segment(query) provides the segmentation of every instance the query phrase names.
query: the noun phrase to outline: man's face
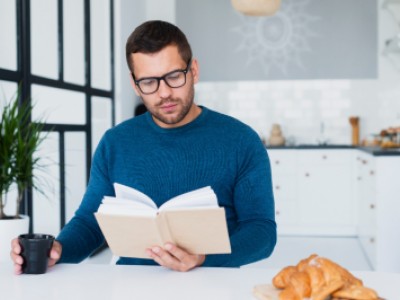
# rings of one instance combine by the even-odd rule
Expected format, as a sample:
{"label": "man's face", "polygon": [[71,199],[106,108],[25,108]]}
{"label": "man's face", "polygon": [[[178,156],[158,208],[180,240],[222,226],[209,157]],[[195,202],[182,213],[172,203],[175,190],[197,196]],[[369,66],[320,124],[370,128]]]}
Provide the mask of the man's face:
{"label": "man's face", "polygon": [[[186,75],[186,82],[183,86],[176,88],[172,88],[166,84],[164,80],[160,80],[158,90],[151,94],[146,95],[133,83],[136,94],[140,97],[150,113],[151,113],[155,122],[161,127],[168,128],[178,127],[190,122],[198,115],[199,109],[194,103],[194,85],[198,80],[198,68],[197,61],[193,60],[190,68]],[[184,70],[187,66],[187,62],[183,61],[176,46],[168,46],[159,52],[150,54],[138,53],[131,54],[131,61],[133,58],[134,74],[136,80],[151,77],[160,77],[170,72],[177,70]]]}

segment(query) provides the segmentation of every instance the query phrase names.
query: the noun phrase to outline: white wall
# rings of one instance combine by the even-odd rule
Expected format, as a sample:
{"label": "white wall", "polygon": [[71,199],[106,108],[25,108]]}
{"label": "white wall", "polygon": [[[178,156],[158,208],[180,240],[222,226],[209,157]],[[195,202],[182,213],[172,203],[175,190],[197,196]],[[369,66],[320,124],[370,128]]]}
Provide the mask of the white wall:
{"label": "white wall", "polygon": [[144,21],[154,19],[159,19],[175,23],[175,0],[123,0],[115,0],[115,44],[116,86],[116,119],[117,123],[132,117],[133,115],[135,106],[140,103],[140,99],[136,96],[130,83],[129,70],[126,64],[125,51],[125,44],[128,37],[134,29]]}

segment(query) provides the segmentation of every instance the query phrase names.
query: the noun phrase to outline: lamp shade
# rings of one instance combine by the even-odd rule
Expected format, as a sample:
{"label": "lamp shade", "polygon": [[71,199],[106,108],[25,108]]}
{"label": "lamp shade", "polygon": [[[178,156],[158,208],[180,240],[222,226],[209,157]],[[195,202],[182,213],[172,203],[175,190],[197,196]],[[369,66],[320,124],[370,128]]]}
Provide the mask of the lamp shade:
{"label": "lamp shade", "polygon": [[280,6],[281,0],[231,0],[232,6],[238,11],[246,15],[255,16],[265,16],[272,15],[278,10]]}

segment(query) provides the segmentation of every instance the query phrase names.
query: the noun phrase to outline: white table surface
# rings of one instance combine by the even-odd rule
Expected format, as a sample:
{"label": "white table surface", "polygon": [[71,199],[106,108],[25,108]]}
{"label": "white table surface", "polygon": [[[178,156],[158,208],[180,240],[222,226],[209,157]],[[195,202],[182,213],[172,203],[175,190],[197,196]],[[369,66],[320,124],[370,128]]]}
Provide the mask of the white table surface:
{"label": "white table surface", "polygon": [[[13,264],[3,263],[0,266],[0,299],[18,300],[23,299],[35,300],[54,299],[60,300],[67,299],[77,300],[82,299],[105,299],[109,300],[116,299],[170,299],[177,300],[216,299],[220,300],[231,299],[254,299],[252,295],[252,288],[257,284],[264,284],[269,283],[278,270],[255,268],[232,269],[228,268],[198,268],[186,273],[175,272],[161,267],[137,266],[98,265],[90,264],[63,264],[50,268],[46,274],[38,275],[13,275]],[[400,274],[394,273],[360,272],[351,272],[356,276],[364,281],[364,285],[375,289],[379,295],[387,300],[400,300]]]}

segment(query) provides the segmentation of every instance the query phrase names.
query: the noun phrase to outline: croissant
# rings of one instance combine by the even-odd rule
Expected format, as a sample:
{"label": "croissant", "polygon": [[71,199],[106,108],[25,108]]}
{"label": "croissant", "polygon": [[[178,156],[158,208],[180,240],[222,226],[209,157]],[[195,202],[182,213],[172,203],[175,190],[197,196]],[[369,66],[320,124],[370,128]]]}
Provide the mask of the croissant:
{"label": "croissant", "polygon": [[279,295],[279,300],[302,300],[306,299],[315,300],[325,300],[331,296],[342,299],[351,300],[378,300],[379,298],[376,292],[370,288],[364,287],[362,281],[354,276],[348,271],[334,262],[326,258],[314,254],[302,260],[295,266],[289,266],[284,268],[274,277],[272,282],[275,287],[282,290]]}
{"label": "croissant", "polygon": [[333,293],[332,296],[338,298],[351,299],[355,299],[360,300],[358,299],[367,300],[372,300],[379,299],[377,293],[373,290],[369,288],[362,286],[351,285],[343,288]]}

